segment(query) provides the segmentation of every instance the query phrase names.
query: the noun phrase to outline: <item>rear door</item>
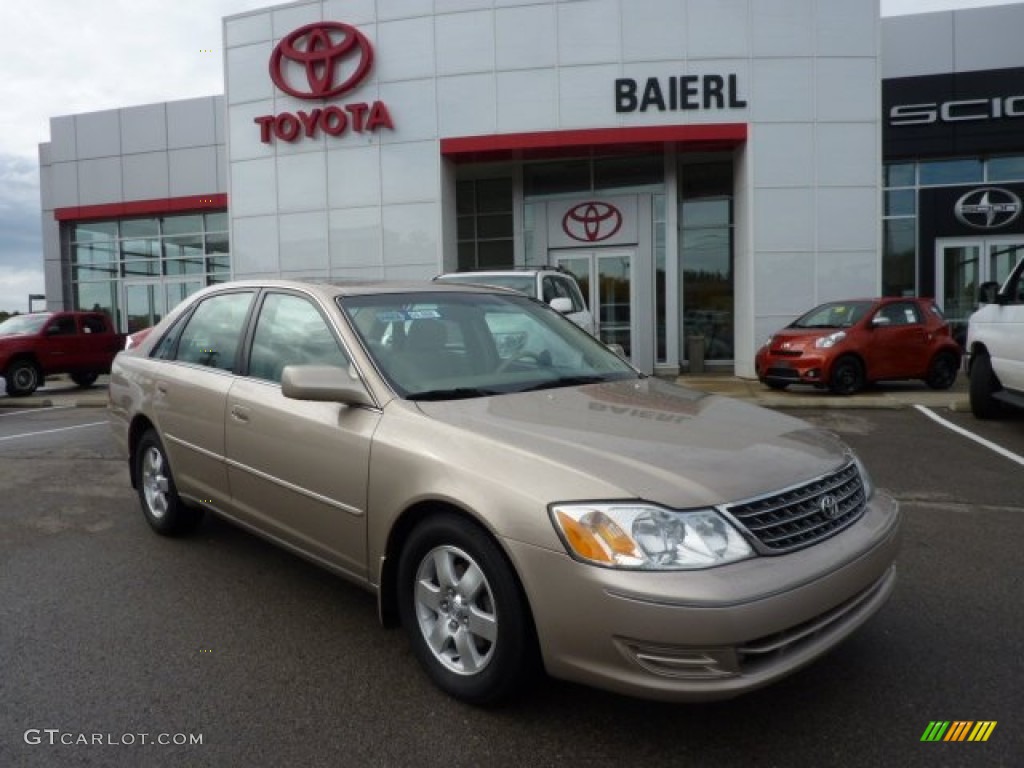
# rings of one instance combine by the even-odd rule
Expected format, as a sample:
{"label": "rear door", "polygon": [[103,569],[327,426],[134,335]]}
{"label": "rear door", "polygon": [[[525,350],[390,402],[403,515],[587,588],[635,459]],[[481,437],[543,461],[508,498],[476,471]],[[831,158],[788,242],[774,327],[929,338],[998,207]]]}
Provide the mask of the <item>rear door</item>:
{"label": "rear door", "polygon": [[306,294],[269,290],[261,300],[248,354],[247,375],[234,381],[229,393],[226,438],[228,469],[235,512],[241,519],[310,554],[363,579],[366,575],[366,502],[371,438],[380,418],[379,410],[324,402],[304,402],[283,397],[280,385],[282,370],[287,365],[330,365],[352,371],[349,357],[332,326],[327,310]]}
{"label": "rear door", "polygon": [[153,414],[167,451],[179,492],[183,495],[226,510],[230,504],[224,440],[227,395],[238,367],[238,353],[255,292],[249,290],[218,293],[205,298],[162,339],[154,350],[153,357],[164,362],[153,366]]}

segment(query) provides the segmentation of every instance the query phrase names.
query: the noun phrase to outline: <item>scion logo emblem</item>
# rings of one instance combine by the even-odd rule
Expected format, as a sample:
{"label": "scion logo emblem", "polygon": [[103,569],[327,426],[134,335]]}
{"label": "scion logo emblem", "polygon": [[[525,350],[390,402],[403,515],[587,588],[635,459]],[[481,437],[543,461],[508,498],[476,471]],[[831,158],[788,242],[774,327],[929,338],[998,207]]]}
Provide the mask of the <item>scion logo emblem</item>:
{"label": "scion logo emblem", "polygon": [[837,517],[840,511],[836,497],[831,494],[825,494],[819,501],[819,508],[826,518],[831,520]]}
{"label": "scion logo emblem", "polygon": [[996,229],[1007,225],[1017,219],[1022,209],[1021,199],[1011,191],[1001,188],[992,187],[973,190],[965,194],[957,200],[954,210],[956,218],[963,224],[976,229]]}
{"label": "scion logo emblem", "polygon": [[575,206],[565,213],[562,222],[563,231],[571,238],[578,241],[591,243],[605,240],[616,234],[622,226],[623,220],[621,212],[614,206],[605,202],[589,201]]}
{"label": "scion logo emblem", "polygon": [[[368,39],[356,28],[345,23],[324,21],[310,24],[294,30],[281,40],[273,50],[269,63],[270,77],[277,87],[288,94],[301,99],[328,99],[355,88],[367,74],[373,62],[373,49]],[[289,78],[295,79],[300,67],[304,71],[308,89],[295,88]],[[358,57],[354,67],[342,66],[352,57]],[[349,73],[340,83],[334,83],[343,72]]]}

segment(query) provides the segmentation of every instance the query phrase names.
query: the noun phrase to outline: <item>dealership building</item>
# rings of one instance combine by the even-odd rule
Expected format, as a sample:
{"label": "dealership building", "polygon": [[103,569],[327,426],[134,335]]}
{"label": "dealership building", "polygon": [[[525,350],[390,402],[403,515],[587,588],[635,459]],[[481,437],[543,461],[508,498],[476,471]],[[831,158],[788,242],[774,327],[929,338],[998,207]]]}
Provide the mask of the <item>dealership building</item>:
{"label": "dealership building", "polygon": [[48,308],[103,308],[127,331],[150,325],[185,295],[225,279],[273,276],[340,280],[427,279],[443,271],[555,264],[577,275],[597,319],[644,371],[672,374],[689,369],[688,354],[700,343],[708,365],[752,377],[754,351],[769,334],[818,302],[876,294],[933,296],[955,323],[967,318],[980,282],[1005,276],[1024,240],[1024,51],[1015,37],[1024,26],[1024,4],[879,19],[878,0],[321,0],[281,5],[227,18],[223,22],[224,95],[51,118],[50,141],[40,146],[46,291]]}

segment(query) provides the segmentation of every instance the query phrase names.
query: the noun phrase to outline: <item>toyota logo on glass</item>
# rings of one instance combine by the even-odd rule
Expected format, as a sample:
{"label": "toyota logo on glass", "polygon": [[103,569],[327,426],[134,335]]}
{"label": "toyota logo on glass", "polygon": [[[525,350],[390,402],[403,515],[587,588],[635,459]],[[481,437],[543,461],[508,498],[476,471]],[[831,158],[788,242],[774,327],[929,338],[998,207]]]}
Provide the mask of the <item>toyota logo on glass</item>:
{"label": "toyota logo on glass", "polygon": [[[370,71],[373,61],[373,49],[368,39],[357,29],[349,24],[325,21],[306,25],[288,33],[273,49],[269,62],[269,74],[276,87],[292,97],[307,100],[322,100],[333,99],[357,88]],[[373,103],[355,102],[316,108],[256,117],[253,121],[260,126],[260,135],[262,143],[270,143],[272,136],[292,143],[301,137],[316,138],[318,130],[332,136],[340,136],[350,128],[357,133],[374,132],[382,128],[395,129],[387,105],[376,99]]]}

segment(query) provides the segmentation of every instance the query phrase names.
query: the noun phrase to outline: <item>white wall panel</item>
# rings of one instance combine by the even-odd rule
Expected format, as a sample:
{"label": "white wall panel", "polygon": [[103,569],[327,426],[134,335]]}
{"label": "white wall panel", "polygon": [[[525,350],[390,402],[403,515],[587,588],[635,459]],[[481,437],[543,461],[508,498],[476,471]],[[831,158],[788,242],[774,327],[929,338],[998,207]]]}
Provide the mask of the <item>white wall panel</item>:
{"label": "white wall panel", "polygon": [[624,61],[652,61],[661,59],[682,60],[686,54],[685,36],[680,32],[686,28],[686,4],[677,0],[649,0],[639,3],[626,0],[621,9],[621,23],[622,57]]}
{"label": "white wall panel", "polygon": [[437,82],[438,130],[441,137],[487,134],[495,133],[497,129],[496,82],[493,73],[439,78]]}
{"label": "white wall panel", "polygon": [[429,16],[433,11],[433,0],[377,0],[377,12],[379,20],[397,19],[418,16]]}
{"label": "white wall panel", "polygon": [[754,225],[753,235],[754,239],[755,260],[760,258],[764,251],[813,251],[815,244],[814,230],[815,190],[806,187],[791,189],[769,188],[765,189],[755,188],[753,205]]}
{"label": "white wall panel", "polygon": [[330,238],[329,243],[329,252],[332,274],[338,268],[361,267],[383,267],[381,220],[381,210],[378,206],[366,208],[348,208],[341,210],[331,210],[329,217]]}
{"label": "white wall panel", "polygon": [[953,12],[897,16],[884,19],[881,24],[881,47],[882,77],[887,78],[914,76],[950,72],[954,71],[953,40]]}
{"label": "white wall panel", "polygon": [[817,260],[817,272],[816,303],[860,297],[870,297],[878,295],[880,288],[880,264],[876,249],[857,252],[845,251],[822,253]]}
{"label": "white wall panel", "polygon": [[497,74],[497,131],[502,133],[553,130],[558,124],[558,83],[555,71],[550,69],[504,72]]}
{"label": "white wall panel", "polygon": [[231,241],[231,249],[233,277],[238,279],[267,274],[278,274],[280,269],[279,250],[278,217],[274,215],[251,217],[240,217],[235,213],[233,205]]}
{"label": "white wall panel", "polygon": [[217,144],[216,121],[217,101],[213,98],[204,98],[170,102],[166,104],[167,138],[167,148],[174,149]]}
{"label": "white wall panel", "polygon": [[272,29],[275,42],[296,29],[311,23],[322,21],[322,8],[320,2],[310,2],[305,4],[295,4],[279,8],[272,11]]}
{"label": "white wall panel", "polygon": [[224,35],[227,47],[235,47],[270,40],[272,36],[271,27],[271,15],[265,12],[261,12],[227,19],[224,25]]}
{"label": "white wall panel", "polygon": [[796,57],[812,55],[814,51],[815,34],[814,23],[814,0],[789,0],[785,2],[753,2],[750,7],[751,21],[751,54],[756,57]]}
{"label": "white wall panel", "polygon": [[167,116],[165,104],[154,104],[127,108],[119,110],[121,138],[121,151],[126,155],[141,152],[161,151],[167,149]]}
{"label": "white wall panel", "polygon": [[327,0],[323,4],[323,11],[324,19],[339,21],[355,25],[367,24],[375,21],[377,17],[375,0]]}
{"label": "white wall panel", "polygon": [[382,213],[383,255],[385,268],[406,265],[435,265],[439,263],[439,234],[440,203],[416,203],[410,204],[384,206]]}
{"label": "white wall panel", "polygon": [[734,57],[749,55],[748,0],[687,0],[687,19],[685,35],[688,57],[693,58]]}
{"label": "white wall panel", "polygon": [[1024,33],[1024,3],[1009,4],[970,11],[954,11],[954,61],[958,71],[965,71],[1021,67],[1024,63],[1024,53],[1022,49],[1022,37]]}
{"label": "white wall panel", "polygon": [[83,160],[78,163],[78,175],[79,205],[90,205],[119,202],[123,200],[121,157],[105,157],[93,159]]}
{"label": "white wall panel", "polygon": [[819,56],[875,56],[877,48],[876,31],[878,9],[870,2],[852,2],[848,0],[817,0],[816,15],[816,48]]}
{"label": "white wall panel", "polygon": [[[230,208],[232,216],[245,217],[274,214],[278,207],[278,190],[276,180],[275,160],[271,157],[266,159],[250,160],[233,163],[230,170]],[[290,194],[291,190],[281,190],[281,194]]]}
{"label": "white wall panel", "polygon": [[76,152],[76,158],[83,159],[118,156],[121,152],[119,110],[108,110],[106,111],[89,113],[75,116]]}
{"label": "white wall panel", "polygon": [[268,73],[268,63],[273,47],[270,41],[228,49],[226,56],[226,67],[227,95],[230,105],[272,98],[275,90]]}
{"label": "white wall panel", "polygon": [[493,5],[492,0],[434,0],[434,10],[435,14],[442,14],[461,11],[490,9]]}
{"label": "white wall panel", "polygon": [[382,198],[384,204],[439,200],[440,193],[438,181],[439,175],[440,159],[436,142],[418,142],[383,146],[380,150]]}
{"label": "white wall panel", "polygon": [[752,67],[749,104],[754,122],[806,122],[814,119],[814,60],[808,59],[759,59],[752,62]]}
{"label": "white wall panel", "polygon": [[431,77],[435,74],[434,33],[434,19],[428,16],[397,21],[383,22],[378,23],[376,39],[378,55],[375,64],[376,77],[382,82]]}
{"label": "white wall panel", "polygon": [[495,61],[497,70],[502,71],[551,67],[557,63],[557,34],[555,8],[550,5],[530,5],[532,6],[501,9],[495,11],[496,43]]}
{"label": "white wall panel", "polygon": [[77,156],[77,152],[75,132],[75,116],[63,116],[51,118],[50,123],[50,158],[52,162],[60,162],[74,160]]}
{"label": "white wall panel", "polygon": [[[322,153],[298,155],[277,156],[277,184],[279,188],[288,192],[279,197],[279,211],[284,212],[319,210],[325,209],[327,205],[327,187],[326,182],[327,170]],[[284,241],[284,232],[282,224],[282,244]],[[326,220],[323,227],[326,231]]]}
{"label": "white wall panel", "polygon": [[558,63],[563,66],[593,64],[620,60],[621,54],[619,23],[619,0],[580,0],[572,3],[562,3],[557,6]]}
{"label": "white wall panel", "polygon": [[480,11],[437,16],[435,23],[435,46],[437,61],[437,74],[442,75],[494,71],[495,53],[494,14],[489,11]]}
{"label": "white wall panel", "polygon": [[55,162],[50,167],[50,175],[52,192],[50,198],[53,208],[74,207],[79,205],[78,186],[78,163],[72,162]]}
{"label": "white wall panel", "polygon": [[814,160],[815,156],[814,127],[812,123],[775,123],[756,126],[756,150],[753,154],[754,166],[753,182],[759,187],[805,187],[813,184],[815,176]]}
{"label": "white wall panel", "polygon": [[875,60],[868,58],[852,59],[817,59],[815,96],[817,119],[821,121],[857,121],[876,114],[880,108],[880,89]]}
{"label": "white wall panel", "polygon": [[445,109],[450,105],[438,102],[434,79],[402,82],[381,83],[380,88],[380,99],[388,106],[395,125],[395,131],[381,130],[377,135],[381,143],[391,143],[437,138],[437,110]]}
{"label": "white wall panel", "polygon": [[275,114],[273,101],[266,100],[232,106],[228,108],[230,158],[232,162],[237,161],[274,156],[277,139],[273,137],[270,144],[260,142],[261,127],[254,121],[256,117]]}
{"label": "white wall panel", "polygon": [[327,172],[328,204],[331,209],[379,205],[381,199],[380,178],[380,154],[376,146],[338,148],[327,152]]}
{"label": "white wall panel", "polygon": [[[775,322],[770,322],[765,335],[775,331],[816,304],[815,254],[808,252],[769,252],[755,254],[754,270],[756,291],[755,312],[757,316],[776,318]],[[764,341],[763,336],[755,340],[758,345]]]}
{"label": "white wall panel", "polygon": [[818,184],[826,186],[848,185],[875,186],[879,180],[879,162],[873,161],[878,155],[878,125],[872,122],[859,123],[821,123],[816,126],[815,152]]}
{"label": "white wall panel", "polygon": [[326,276],[329,267],[327,213],[323,210],[303,213],[283,214],[279,217],[280,258],[281,268],[284,273],[300,270],[316,272],[321,276]]}
{"label": "white wall panel", "polygon": [[876,248],[878,243],[879,215],[877,190],[873,187],[863,188],[818,188],[816,196],[818,226],[818,251],[835,250],[866,250]]}
{"label": "white wall panel", "polygon": [[211,146],[172,150],[168,152],[170,172],[170,196],[175,197],[201,195],[212,193],[218,189],[217,178],[217,148]]}
{"label": "white wall panel", "polygon": [[168,153],[164,151],[129,155],[122,159],[124,200],[146,200],[170,197]]}
{"label": "white wall panel", "polygon": [[564,128],[591,127],[601,127],[607,125],[610,116],[615,116],[612,85],[619,72],[619,65],[598,65],[594,66],[564,67],[558,70],[559,78],[559,127]]}

